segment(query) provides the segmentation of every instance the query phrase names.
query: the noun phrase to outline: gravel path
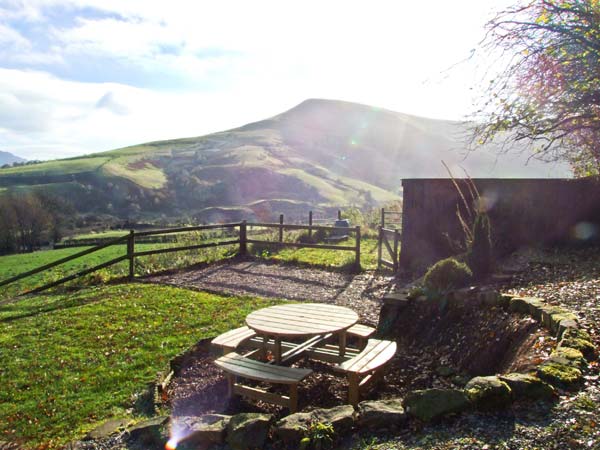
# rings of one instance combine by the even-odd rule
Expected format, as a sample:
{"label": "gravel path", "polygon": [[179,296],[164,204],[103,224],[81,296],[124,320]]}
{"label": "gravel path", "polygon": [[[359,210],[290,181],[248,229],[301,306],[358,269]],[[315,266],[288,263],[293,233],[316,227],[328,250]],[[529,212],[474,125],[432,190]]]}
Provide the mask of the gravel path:
{"label": "gravel path", "polygon": [[340,272],[333,272],[317,269],[250,259],[233,259],[201,268],[147,277],[144,281],[207,291],[222,294],[243,295],[329,303],[348,307],[359,313],[361,323],[376,325],[383,295],[394,287],[395,281],[393,277],[377,275],[373,272],[362,273],[358,275]]}

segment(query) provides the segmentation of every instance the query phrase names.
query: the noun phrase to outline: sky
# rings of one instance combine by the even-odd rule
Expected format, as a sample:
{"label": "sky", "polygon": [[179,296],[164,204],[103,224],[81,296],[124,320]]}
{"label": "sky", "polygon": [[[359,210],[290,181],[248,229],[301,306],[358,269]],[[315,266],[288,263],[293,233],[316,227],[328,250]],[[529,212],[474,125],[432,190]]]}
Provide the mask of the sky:
{"label": "sky", "polygon": [[326,98],[362,103],[406,113],[441,119],[462,119],[472,113],[486,55],[477,47],[484,35],[484,25],[494,12],[509,4],[501,0],[365,1],[341,0],[263,1],[203,0],[0,0],[0,149],[30,159],[53,159],[97,152],[150,141],[203,135],[271,117],[291,108],[308,98]]}

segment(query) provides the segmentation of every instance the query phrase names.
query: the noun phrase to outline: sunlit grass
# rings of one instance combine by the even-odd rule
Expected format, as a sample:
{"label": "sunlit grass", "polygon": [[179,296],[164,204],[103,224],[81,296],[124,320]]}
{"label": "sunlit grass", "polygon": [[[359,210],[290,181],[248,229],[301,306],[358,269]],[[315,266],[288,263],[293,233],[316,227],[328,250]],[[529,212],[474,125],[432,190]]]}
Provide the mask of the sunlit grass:
{"label": "sunlit grass", "polygon": [[0,439],[19,443],[26,448],[57,448],[69,441],[77,438],[103,421],[114,417],[135,418],[138,413],[133,406],[137,398],[151,382],[155,381],[157,371],[166,370],[170,359],[203,338],[214,336],[240,325],[249,312],[273,304],[278,301],[244,297],[227,297],[156,285],[126,284],[83,289],[73,294],[47,295],[23,299],[15,303],[0,305],[0,378],[3,384],[0,390]]}

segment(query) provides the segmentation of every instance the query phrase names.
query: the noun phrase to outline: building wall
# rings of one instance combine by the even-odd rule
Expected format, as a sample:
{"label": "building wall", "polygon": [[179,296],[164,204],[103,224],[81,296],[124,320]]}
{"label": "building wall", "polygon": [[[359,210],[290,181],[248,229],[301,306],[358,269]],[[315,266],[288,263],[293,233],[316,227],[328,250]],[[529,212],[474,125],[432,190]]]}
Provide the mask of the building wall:
{"label": "building wall", "polygon": [[[490,216],[493,237],[498,253],[511,251],[520,247],[552,242],[581,241],[598,238],[600,229],[600,181],[592,178],[580,179],[473,179]],[[464,234],[457,215],[457,207],[465,217],[466,212],[456,187],[451,179],[406,179],[402,181],[403,191],[403,223],[400,262],[401,271],[421,272],[438,260],[457,253],[457,242],[464,242]],[[457,183],[470,204],[471,198],[467,180],[457,179]]]}

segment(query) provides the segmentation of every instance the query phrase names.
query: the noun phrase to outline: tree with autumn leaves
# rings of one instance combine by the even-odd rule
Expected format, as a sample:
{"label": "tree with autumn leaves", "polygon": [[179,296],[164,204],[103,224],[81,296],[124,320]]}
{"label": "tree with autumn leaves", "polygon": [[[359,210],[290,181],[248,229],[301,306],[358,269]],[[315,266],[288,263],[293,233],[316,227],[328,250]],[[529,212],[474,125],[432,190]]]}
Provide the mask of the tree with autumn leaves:
{"label": "tree with autumn leaves", "polygon": [[600,173],[600,0],[532,0],[514,6],[496,15],[488,24],[483,46],[486,51],[498,52],[505,68],[496,78],[490,81],[486,96],[476,115],[481,119],[475,130],[476,142],[481,144],[500,139],[506,143],[525,142],[531,146],[535,157],[547,160],[565,159],[570,162],[577,177]]}

